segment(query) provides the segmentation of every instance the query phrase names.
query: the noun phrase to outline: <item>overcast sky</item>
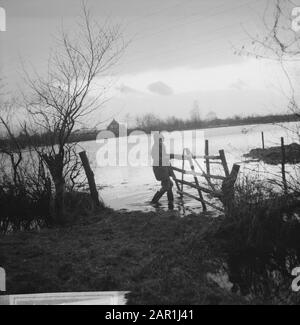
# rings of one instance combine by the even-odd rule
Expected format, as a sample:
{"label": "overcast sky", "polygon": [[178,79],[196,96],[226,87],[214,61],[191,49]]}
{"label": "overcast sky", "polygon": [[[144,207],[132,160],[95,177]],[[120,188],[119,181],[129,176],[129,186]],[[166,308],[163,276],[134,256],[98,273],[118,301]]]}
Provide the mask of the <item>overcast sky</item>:
{"label": "overcast sky", "polygon": [[[212,110],[220,117],[236,115],[261,114],[286,111],[285,101],[277,87],[280,77],[275,66],[249,58],[244,58],[234,55],[234,47],[238,48],[248,42],[245,30],[255,33],[263,33],[261,18],[267,4],[268,0],[87,0],[95,18],[100,21],[108,17],[114,22],[121,23],[124,28],[124,37],[132,42],[114,72],[116,79],[112,93],[115,97],[107,104],[105,115],[123,119],[128,113],[132,116],[149,112],[165,117],[171,115],[187,118],[195,102],[198,102],[203,117]],[[45,68],[49,51],[54,43],[54,36],[58,34],[62,21],[67,26],[72,26],[80,13],[80,0],[0,0],[0,6],[5,8],[7,16],[7,32],[0,32],[0,61],[2,73],[8,78],[11,87],[20,86],[21,61],[34,66],[40,72]]]}

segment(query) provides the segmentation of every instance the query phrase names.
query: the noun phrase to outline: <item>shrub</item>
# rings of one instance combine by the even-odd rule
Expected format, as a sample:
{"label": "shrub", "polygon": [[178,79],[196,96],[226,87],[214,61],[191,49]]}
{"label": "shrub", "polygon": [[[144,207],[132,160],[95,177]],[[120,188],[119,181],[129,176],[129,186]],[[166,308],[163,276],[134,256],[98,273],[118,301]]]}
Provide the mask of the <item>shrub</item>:
{"label": "shrub", "polygon": [[0,232],[5,233],[10,231],[29,230],[49,224],[51,220],[50,205],[51,194],[45,187],[41,188],[30,189],[23,184],[15,184],[9,182],[0,184]]}
{"label": "shrub", "polygon": [[292,281],[291,270],[300,265],[300,224],[299,220],[300,202],[295,196],[288,196],[275,192],[265,184],[258,182],[253,182],[245,180],[237,188],[233,209],[228,214],[222,223],[217,233],[222,240],[224,253],[227,261],[230,280],[235,284],[234,289],[245,295],[251,295],[260,298],[264,301],[273,302],[283,296],[285,300],[291,298],[292,294],[290,287]]}

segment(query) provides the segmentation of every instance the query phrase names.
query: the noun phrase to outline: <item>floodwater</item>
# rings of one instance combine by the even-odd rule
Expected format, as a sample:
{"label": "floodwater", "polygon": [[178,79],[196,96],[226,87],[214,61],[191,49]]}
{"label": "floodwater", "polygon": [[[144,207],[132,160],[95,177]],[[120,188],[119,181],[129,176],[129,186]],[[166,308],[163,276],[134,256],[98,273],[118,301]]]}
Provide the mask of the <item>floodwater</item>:
{"label": "floodwater", "polygon": [[[183,146],[189,148],[195,153],[204,155],[204,140],[209,139],[210,155],[217,155],[219,150],[224,149],[230,170],[234,162],[241,165],[241,174],[251,174],[252,176],[258,171],[262,174],[272,175],[276,174],[280,175],[280,166],[271,166],[255,162],[247,162],[243,155],[254,148],[258,148],[262,146],[262,141],[261,132],[264,131],[265,145],[267,147],[279,145],[281,136],[285,138],[285,143],[289,144],[298,140],[296,133],[296,123],[268,124],[213,128],[200,131],[185,131],[187,141],[183,144],[176,144],[172,151],[178,154],[182,154]],[[131,210],[152,211],[156,209],[167,209],[167,197],[162,197],[159,208],[151,206],[150,202],[153,196],[160,186],[154,177],[152,170],[151,163],[145,164],[141,166],[134,166],[129,164],[126,166],[102,166],[99,156],[99,151],[104,144],[94,141],[87,142],[81,143],[79,148],[87,151],[95,176],[97,185],[102,187],[100,194],[106,205],[114,209],[121,210]],[[182,201],[176,194],[175,209],[182,214],[194,212],[198,213],[202,211],[200,202],[186,197]],[[119,149],[115,149],[117,154],[124,153],[124,149],[130,155],[129,151],[132,150],[133,145],[126,146],[122,144]],[[221,166],[214,165],[211,172],[216,175],[224,175]],[[116,139],[107,139],[107,146],[111,151],[116,147]],[[149,143],[150,136],[140,136],[140,140],[144,149]],[[196,149],[190,139],[193,132],[196,134]],[[205,165],[203,161],[199,160],[200,167],[205,169]],[[185,188],[186,191],[194,194],[196,190]],[[201,185],[206,185],[204,179],[200,179]],[[182,163],[178,161],[176,164],[180,167]],[[122,139],[126,141],[127,137]],[[181,136],[179,132],[177,136]]]}

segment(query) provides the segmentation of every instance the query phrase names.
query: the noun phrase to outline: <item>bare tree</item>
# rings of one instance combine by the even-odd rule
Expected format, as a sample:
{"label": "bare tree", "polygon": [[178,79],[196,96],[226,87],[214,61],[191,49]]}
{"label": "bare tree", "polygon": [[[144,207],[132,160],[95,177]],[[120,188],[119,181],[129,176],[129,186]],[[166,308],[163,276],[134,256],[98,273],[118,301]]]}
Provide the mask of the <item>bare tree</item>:
{"label": "bare tree", "polygon": [[200,110],[199,103],[196,99],[193,104],[193,108],[191,109],[190,114],[191,121],[196,122],[200,122],[201,120]]}
{"label": "bare tree", "polygon": [[56,51],[50,58],[48,64],[48,69],[46,77],[35,72],[34,76],[26,71],[26,81],[30,89],[30,95],[26,97],[26,108],[30,122],[23,126],[28,135],[38,131],[45,134],[46,145],[34,144],[37,152],[48,168],[55,186],[55,214],[58,222],[64,222],[64,195],[66,184],[65,177],[70,172],[70,163],[74,149],[74,145],[69,144],[71,134],[76,126],[101,107],[105,101],[106,86],[97,90],[98,95],[92,96],[91,91],[95,81],[99,78],[106,78],[110,70],[119,60],[125,48],[119,26],[111,27],[108,22],[101,26],[91,18],[90,13],[84,3],[82,12],[83,13],[74,39],[67,32],[62,32],[62,36]]}
{"label": "bare tree", "polygon": [[291,0],[275,0],[271,2],[269,1],[264,13],[263,20],[265,31],[265,33],[260,35],[253,35],[246,31],[251,41],[251,45],[245,46],[242,49],[238,54],[252,56],[258,59],[263,59],[272,60],[278,63],[282,70],[287,81],[288,87],[288,91],[282,89],[282,92],[289,102],[289,109],[295,116],[300,117],[300,106],[299,87],[295,71],[300,68],[299,63],[300,65],[300,31],[294,28],[297,17],[293,16],[293,10],[298,6]]}
{"label": "bare tree", "polygon": [[11,168],[12,179],[15,185],[20,182],[20,172],[19,167],[23,159],[22,150],[13,132],[12,121],[12,109],[15,103],[8,101],[2,101],[0,109],[1,113],[0,118],[0,132],[2,133],[2,137],[3,141],[1,143],[0,148],[0,152],[1,158],[7,159],[11,160],[9,164]]}
{"label": "bare tree", "polygon": [[161,126],[161,121],[159,118],[159,117],[152,113],[151,113],[144,114],[146,115],[136,117],[136,124],[137,128],[139,128],[148,132],[153,130],[154,129],[159,129]]}
{"label": "bare tree", "polygon": [[[253,56],[257,59],[272,61],[278,64],[285,78],[285,84],[281,89],[282,95],[286,98],[288,105],[288,109],[299,121],[300,115],[300,89],[299,85],[300,67],[300,25],[298,5],[291,0],[275,0],[270,2],[269,0],[262,19],[265,32],[259,35],[253,35],[246,31],[252,44],[244,47],[238,53],[242,55]],[[289,176],[288,186],[295,194],[299,193],[299,164],[296,164]],[[300,140],[300,123],[296,123],[296,128],[292,127],[283,127],[296,135]],[[273,183],[281,186],[282,181],[278,182],[273,179]]]}

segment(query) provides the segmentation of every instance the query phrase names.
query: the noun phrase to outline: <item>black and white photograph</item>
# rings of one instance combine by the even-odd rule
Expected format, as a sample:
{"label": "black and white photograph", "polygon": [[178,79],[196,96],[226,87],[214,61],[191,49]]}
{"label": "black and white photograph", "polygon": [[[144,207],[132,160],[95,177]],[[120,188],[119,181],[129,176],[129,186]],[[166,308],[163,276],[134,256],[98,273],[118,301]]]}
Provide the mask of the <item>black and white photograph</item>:
{"label": "black and white photograph", "polygon": [[300,305],[300,0],[17,0],[0,0],[0,305],[102,305],[100,321],[118,320],[134,322],[150,320],[182,322],[199,320],[198,306],[221,305]]}

